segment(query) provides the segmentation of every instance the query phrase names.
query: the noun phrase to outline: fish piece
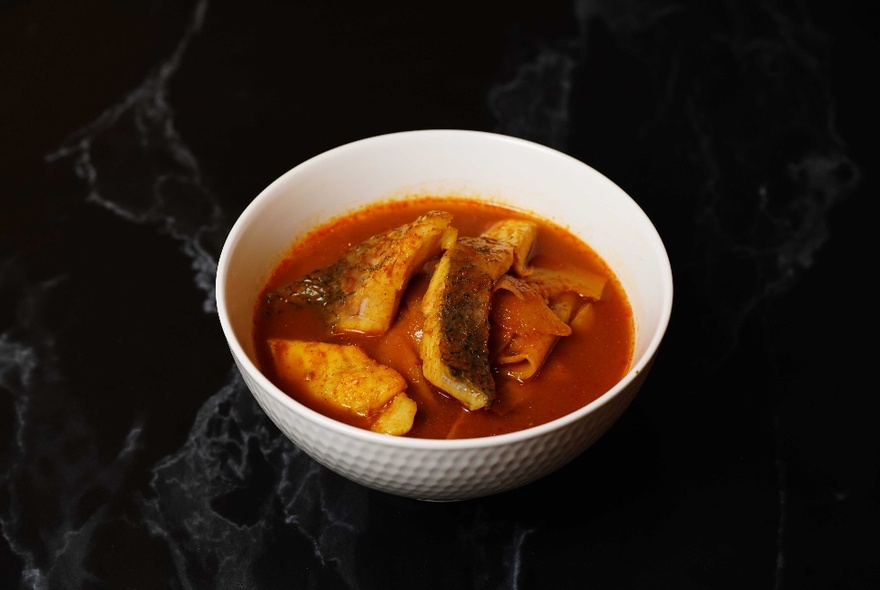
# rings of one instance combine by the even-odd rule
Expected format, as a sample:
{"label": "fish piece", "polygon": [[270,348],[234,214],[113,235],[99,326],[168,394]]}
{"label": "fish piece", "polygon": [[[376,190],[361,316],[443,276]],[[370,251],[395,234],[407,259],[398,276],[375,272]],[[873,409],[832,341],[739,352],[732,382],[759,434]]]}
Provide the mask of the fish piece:
{"label": "fish piece", "polygon": [[452,213],[432,210],[412,222],[373,236],[345,253],[338,261],[310,273],[304,278],[276,291],[273,297],[289,303],[302,302],[324,305],[326,319],[334,333],[354,332],[372,335],[381,334],[388,330],[398,309],[401,297],[409,280],[425,263],[453,243],[457,236],[457,230],[451,226]]}
{"label": "fish piece", "polygon": [[514,248],[514,258],[512,266],[515,273],[520,276],[528,276],[533,272],[528,264],[537,236],[538,226],[534,221],[515,219],[505,219],[496,222],[480,235],[484,237],[493,238],[511,244]]}
{"label": "fish piece", "polygon": [[370,429],[375,432],[398,436],[406,434],[412,428],[417,410],[417,405],[415,401],[402,392],[393,397],[378,415],[375,421],[371,424]]}
{"label": "fish piece", "polygon": [[495,397],[495,387],[489,363],[489,314],[492,292],[497,279],[509,270],[514,258],[514,247],[509,243],[481,236],[459,238],[454,246],[446,250],[432,276],[423,300],[424,322],[420,350],[425,378],[438,388],[458,400],[470,411],[489,406]]}
{"label": "fish piece", "polygon": [[315,400],[366,418],[371,421],[371,430],[401,436],[410,430],[416,413],[416,403],[406,395],[407,383],[397,371],[376,361],[358,346],[285,339],[273,339],[268,342],[273,357],[275,372],[283,388],[293,390]]}

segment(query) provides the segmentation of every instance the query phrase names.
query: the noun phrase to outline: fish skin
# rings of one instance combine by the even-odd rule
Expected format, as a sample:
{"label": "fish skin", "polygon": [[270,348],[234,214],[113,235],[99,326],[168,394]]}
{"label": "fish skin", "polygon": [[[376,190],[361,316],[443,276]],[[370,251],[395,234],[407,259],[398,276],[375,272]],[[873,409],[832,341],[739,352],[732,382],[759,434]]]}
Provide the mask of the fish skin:
{"label": "fish skin", "polygon": [[273,297],[289,303],[303,302],[324,305],[326,319],[333,333],[351,332],[373,335],[382,334],[388,330],[397,312],[402,295],[411,277],[429,260],[437,256],[457,238],[457,230],[451,226],[452,213],[432,210],[412,222],[373,236],[346,252],[338,261],[309,273],[306,277],[276,291]]}
{"label": "fish skin", "polygon": [[458,400],[470,411],[488,407],[495,398],[495,386],[489,362],[489,312],[494,283],[510,268],[514,258],[514,245],[491,238],[481,237],[460,237],[454,246],[446,250],[433,274],[423,300],[424,322],[420,350],[425,378],[438,388]]}

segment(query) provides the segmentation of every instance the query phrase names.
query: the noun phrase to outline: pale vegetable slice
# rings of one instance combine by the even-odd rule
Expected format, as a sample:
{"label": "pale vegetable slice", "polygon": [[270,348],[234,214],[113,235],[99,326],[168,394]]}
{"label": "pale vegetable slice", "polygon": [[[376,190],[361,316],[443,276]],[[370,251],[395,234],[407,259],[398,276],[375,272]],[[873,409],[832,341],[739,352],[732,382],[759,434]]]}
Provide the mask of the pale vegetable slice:
{"label": "pale vegetable slice", "polygon": [[549,305],[539,291],[524,281],[511,276],[504,276],[498,283],[493,298],[491,347],[495,360],[505,373],[515,378],[523,380],[535,376],[552,350],[559,338],[570,335],[573,329],[567,324],[580,300],[575,293],[567,293]]}
{"label": "pale vegetable slice", "polygon": [[481,236],[496,239],[512,245],[514,257],[512,267],[515,273],[521,276],[527,276],[532,273],[532,269],[527,266],[537,237],[538,225],[533,221],[514,219],[505,219],[495,223],[482,233]]}
{"label": "pale vegetable slice", "polygon": [[284,339],[270,339],[269,344],[275,365],[275,371],[283,388],[291,388],[301,394],[370,419],[374,430],[399,435],[410,431],[415,414],[415,404],[405,393],[407,386],[405,379],[395,370],[377,362],[358,346]]}
{"label": "pale vegetable slice", "polygon": [[450,225],[452,217],[451,212],[431,211],[412,222],[371,237],[350,250],[334,263],[314,271],[301,280],[277,290],[275,296],[286,302],[304,301],[324,305],[328,320],[334,332],[356,332],[371,335],[381,334],[388,330],[398,309],[401,297],[410,279],[429,259],[434,257],[455,241],[457,230]]}
{"label": "pale vegetable slice", "polygon": [[592,302],[587,302],[579,308],[575,315],[570,322],[573,332],[584,332],[592,328],[596,321],[596,314],[595,307]]}
{"label": "pale vegetable slice", "polygon": [[585,299],[592,300],[600,300],[607,281],[606,277],[585,270],[573,269],[559,269],[535,268],[533,273],[527,277],[527,282],[536,288],[549,300],[565,292],[573,292]]}
{"label": "pale vegetable slice", "polygon": [[420,349],[424,376],[435,386],[458,400],[469,410],[484,408],[493,402],[495,389],[489,361],[488,347],[490,302],[494,284],[512,265],[514,247],[505,242],[483,237],[462,237],[444,253],[433,274],[423,300],[424,323]]}
{"label": "pale vegetable slice", "polygon": [[528,379],[535,376],[560,338],[570,335],[573,329],[584,329],[593,312],[591,302],[600,299],[608,279],[588,271],[568,269],[550,269],[537,267],[527,276],[520,278],[507,275],[497,282],[493,304],[492,318],[493,322],[492,345],[493,358],[506,374],[521,380]]}

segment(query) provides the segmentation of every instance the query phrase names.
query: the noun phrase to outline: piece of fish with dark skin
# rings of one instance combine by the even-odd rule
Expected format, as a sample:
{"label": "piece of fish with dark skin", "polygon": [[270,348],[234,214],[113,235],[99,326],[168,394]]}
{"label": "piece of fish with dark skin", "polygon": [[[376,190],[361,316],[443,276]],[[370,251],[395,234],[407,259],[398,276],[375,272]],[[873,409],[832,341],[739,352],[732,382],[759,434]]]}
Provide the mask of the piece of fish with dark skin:
{"label": "piece of fish with dark skin", "polygon": [[489,311],[494,283],[510,268],[514,258],[514,245],[488,237],[461,237],[454,246],[446,251],[435,269],[423,300],[424,322],[420,350],[425,378],[438,388],[458,400],[469,410],[481,409],[491,404],[495,396],[495,387],[489,362]]}
{"label": "piece of fish with dark skin", "polygon": [[381,334],[388,330],[397,312],[401,297],[411,277],[430,259],[435,257],[456,240],[457,230],[451,226],[452,215],[448,212],[430,211],[412,222],[373,236],[348,251],[337,261],[310,273],[302,279],[275,291],[271,297],[290,303],[303,302],[323,305],[328,323],[334,333],[354,332],[372,335]]}

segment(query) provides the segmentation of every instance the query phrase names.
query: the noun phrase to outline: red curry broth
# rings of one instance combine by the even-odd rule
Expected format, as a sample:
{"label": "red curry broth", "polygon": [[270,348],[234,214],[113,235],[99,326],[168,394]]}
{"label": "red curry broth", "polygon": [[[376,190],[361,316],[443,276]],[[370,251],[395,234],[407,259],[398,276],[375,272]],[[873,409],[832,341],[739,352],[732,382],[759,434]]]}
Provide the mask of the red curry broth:
{"label": "red curry broth", "polygon": [[[454,198],[426,198],[402,202],[377,204],[319,228],[295,244],[274,270],[256,307],[254,337],[259,365],[268,378],[280,386],[267,342],[274,337],[358,345],[376,360],[397,370],[408,382],[407,394],[419,405],[412,428],[406,436],[424,438],[464,438],[488,436],[521,430],[557,419],[598,398],[622,378],[631,364],[634,342],[632,312],[622,288],[605,262],[586,244],[562,228],[522,212],[477,201]],[[407,312],[419,303],[430,278],[420,273],[413,278],[402,301],[398,318],[388,333],[397,332],[395,339],[350,333],[332,335],[315,305],[268,307],[266,294],[340,258],[347,249],[388,229],[408,223],[430,210],[443,210],[454,214],[452,223],[459,231],[459,236],[476,236],[499,219],[520,218],[538,222],[539,228],[531,265],[554,268],[563,262],[609,278],[601,298],[593,304],[595,312],[589,329],[559,339],[538,374],[524,382],[503,374],[496,365],[492,367],[496,385],[496,401],[488,408],[468,412],[461,404],[426,381],[412,353],[419,348],[415,341],[420,314]],[[369,420],[291,390],[286,394],[317,411],[348,424],[369,430]],[[401,347],[410,348],[402,354]]]}

